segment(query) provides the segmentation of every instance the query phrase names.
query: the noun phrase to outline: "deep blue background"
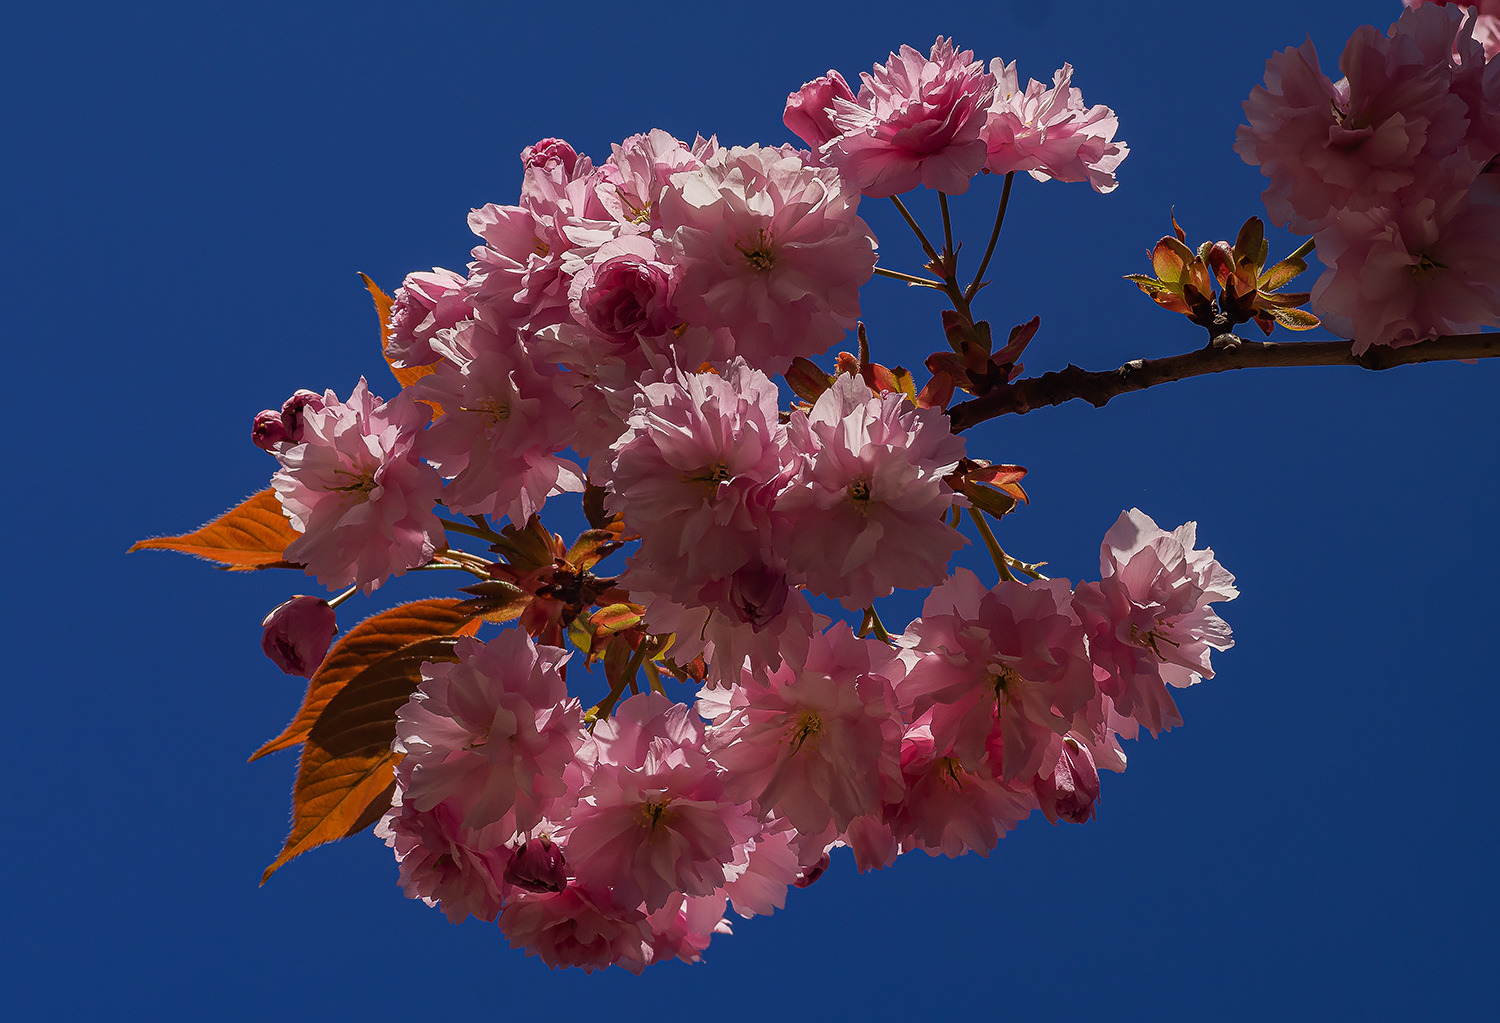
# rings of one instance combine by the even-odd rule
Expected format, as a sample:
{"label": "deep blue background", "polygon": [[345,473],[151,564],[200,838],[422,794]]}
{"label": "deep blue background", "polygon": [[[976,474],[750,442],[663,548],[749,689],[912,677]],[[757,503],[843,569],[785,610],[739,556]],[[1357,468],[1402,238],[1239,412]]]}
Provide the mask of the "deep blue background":
{"label": "deep blue background", "polygon": [[[955,2],[921,14],[911,4],[817,5],[776,1],[726,16],[699,4],[183,4],[48,3],[9,11],[0,53],[7,186],[0,194],[12,398],[4,673],[12,801],[3,856],[10,881],[0,976],[9,1018],[535,1018],[597,1011],[613,1019],[824,1017],[1213,1019],[1430,1018],[1493,1010],[1496,994],[1495,793],[1496,456],[1493,364],[1236,373],[990,423],[970,435],[971,453],[1030,466],[1031,506],[1004,523],[1002,543],[1074,580],[1097,574],[1097,542],[1122,508],[1138,505],[1168,528],[1194,518],[1245,594],[1224,609],[1240,645],[1217,659],[1219,678],[1180,696],[1187,727],[1131,746],[1131,771],[1108,779],[1097,822],[1081,828],[1027,821],[987,860],[905,856],[890,870],[859,877],[847,856],[778,915],[737,924],[698,967],[656,966],[645,974],[550,972],[481,923],[458,927],[398,891],[390,851],[368,835],[306,855],[257,888],[286,828],[294,755],[243,761],[297,709],[301,688],[260,657],[257,624],[271,606],[314,583],[284,574],[226,575],[175,554],[123,552],[138,537],[189,530],[265,484],[274,464],[247,442],[251,416],[301,386],[347,393],[362,373],[391,394],[359,269],[393,290],[407,271],[467,262],[469,207],[516,199],[521,147],[553,134],[602,160],[611,141],[654,126],[738,143],[781,142],[784,95],[831,66],[853,77],[905,41],[925,50],[939,32],[1040,79],[1070,60],[1087,101],[1114,106],[1132,150],[1114,194],[1021,178],[981,310],[1003,328],[1042,315],[1028,368],[1103,367],[1196,347],[1199,337],[1119,278],[1141,270],[1173,207],[1192,239],[1229,237],[1258,208],[1262,179],[1230,150],[1241,104],[1272,52],[1312,35],[1329,68],[1355,25],[1394,19],[1396,2],[1269,0],[1247,5]],[[941,344],[932,296],[877,279],[865,294],[877,358],[914,365]],[[954,204],[971,252],[983,244],[999,183],[987,180]],[[399,600],[442,593],[437,578],[416,576],[349,605],[344,625]],[[913,248],[883,203],[866,205],[889,265],[913,269]],[[930,222],[936,203],[919,193],[913,207]]]}

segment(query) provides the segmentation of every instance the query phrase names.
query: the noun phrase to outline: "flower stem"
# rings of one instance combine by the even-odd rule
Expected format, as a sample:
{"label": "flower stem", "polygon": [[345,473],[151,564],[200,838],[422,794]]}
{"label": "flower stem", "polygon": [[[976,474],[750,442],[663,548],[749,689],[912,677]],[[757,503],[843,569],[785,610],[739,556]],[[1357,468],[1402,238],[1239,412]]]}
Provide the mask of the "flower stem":
{"label": "flower stem", "polygon": [[926,287],[942,290],[944,286],[942,282],[924,278],[876,266],[873,270],[875,274],[902,281],[910,285]]}
{"label": "flower stem", "polygon": [[956,251],[953,244],[951,221],[947,194],[939,191],[939,199],[944,231],[944,255],[951,260],[956,274]]}
{"label": "flower stem", "polygon": [[983,515],[971,507],[967,510],[971,519],[980,533],[988,549],[992,559],[1002,580],[1016,581],[1008,566],[1009,558],[1000,547]]}
{"label": "flower stem", "polygon": [[874,607],[872,605],[864,609],[864,619],[857,634],[863,636],[873,630],[876,638],[885,643],[890,644],[892,639]]}
{"label": "flower stem", "polygon": [[973,280],[964,292],[965,298],[972,299],[982,285],[982,279],[993,254],[1003,223],[1007,208],[1014,176],[1014,171],[1006,173],[1001,198],[991,236],[979,267]]}
{"label": "flower stem", "polygon": [[446,530],[450,530],[481,539],[492,541],[500,539],[499,535],[483,524],[483,520],[477,520],[480,524],[476,526],[466,524],[439,517],[440,521]]}
{"label": "flower stem", "polygon": [[355,585],[327,601],[328,605],[332,608],[336,608],[348,599],[359,590],[359,586]]}
{"label": "flower stem", "polygon": [[927,256],[934,262],[940,262],[940,256],[898,196],[890,196],[891,201],[919,240]]}

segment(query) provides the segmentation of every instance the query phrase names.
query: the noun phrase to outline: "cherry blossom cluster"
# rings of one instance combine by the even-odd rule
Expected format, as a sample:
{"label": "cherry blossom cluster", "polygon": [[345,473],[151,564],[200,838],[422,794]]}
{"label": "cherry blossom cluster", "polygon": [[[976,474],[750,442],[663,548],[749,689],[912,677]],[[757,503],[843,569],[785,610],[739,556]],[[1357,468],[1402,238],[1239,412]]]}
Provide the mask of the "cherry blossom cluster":
{"label": "cherry blossom cluster", "polygon": [[1487,0],[1478,8],[1407,0],[1408,9],[1385,35],[1368,25],[1354,32],[1339,61],[1345,77],[1335,83],[1322,72],[1311,40],[1270,58],[1264,87],[1257,87],[1244,105],[1249,124],[1240,128],[1235,150],[1272,180],[1263,196],[1273,222],[1314,238],[1326,270],[1312,290],[1312,307],[1327,328],[1354,340],[1357,354],[1376,344],[1399,346],[1442,335],[1469,332],[1500,320],[1500,168],[1500,61],[1490,60],[1500,45],[1500,4]]}
{"label": "cherry blossom cluster", "polygon": [[747,658],[720,687],[701,689],[695,708],[653,691],[629,697],[587,732],[580,703],[566,693],[563,649],[537,645],[519,628],[488,641],[462,640],[457,663],[425,665],[421,687],[399,714],[399,799],[377,830],[395,850],[406,892],[440,907],[452,919],[496,920],[513,943],[553,965],[641,967],[666,958],[696,961],[714,933],[729,933],[728,911],[745,918],[782,908],[789,888],[810,884],[828,864],[831,848],[848,845],[861,869],[885,867],[907,850],[947,856],[990,852],[1004,834],[1037,809],[1051,821],[1088,821],[1100,792],[1099,769],[1124,770],[1118,739],[1182,722],[1169,691],[1211,676],[1210,652],[1230,646],[1229,629],[1209,606],[1238,592],[1209,549],[1196,549],[1192,523],[1168,533],[1136,509],[1122,514],[1101,545],[1101,580],[1071,589],[1065,580],[1002,581],[991,588],[962,568],[928,594],[921,617],[891,643],[857,635],[842,621],[812,633],[800,655],[770,669]]}
{"label": "cherry blossom cluster", "polygon": [[[986,324],[947,318],[946,396],[899,385],[893,371],[844,352],[833,376],[811,366],[857,324],[860,290],[876,270],[876,238],[858,212],[861,197],[891,197],[919,186],[957,194],[980,172],[1082,182],[1106,193],[1127,150],[1108,107],[1085,106],[1067,68],[1022,90],[1013,63],[984,65],[940,38],[927,57],[906,46],[853,89],[834,71],[789,96],[784,121],[810,148],[685,143],[659,130],[626,139],[599,165],[556,138],[525,149],[519,203],[473,210],[468,221],[479,242],[465,271],[412,272],[391,299],[385,355],[406,386],[384,402],[361,380],[348,398],[302,390],[256,418],[252,438],[279,462],[271,486],[297,536],[284,556],[331,589],[370,592],[407,571],[441,566],[479,575],[477,616],[497,591],[528,604],[493,619],[516,623],[489,639],[459,638],[450,661],[430,662],[396,722],[396,795],[377,831],[394,850],[404,890],[458,920],[496,921],[513,944],[555,966],[640,968],[665,959],[695,960],[730,918],[769,914],[826,868],[833,847],[849,846],[860,869],[884,868],[904,852],[984,855],[1034,810],[1053,822],[1092,819],[1102,770],[1124,770],[1120,740],[1182,723],[1170,691],[1213,675],[1209,656],[1232,642],[1211,604],[1235,597],[1233,582],[1187,525],[1168,533],[1140,511],[1125,512],[1103,540],[1100,580],[1073,587],[1003,554],[983,516],[1003,516],[1016,500],[979,484],[1007,471],[971,457],[943,408],[955,388],[1010,378],[1036,320],[994,354]],[[538,518],[550,499],[583,493],[599,557],[630,546],[618,576],[601,579],[559,546],[533,564],[506,561],[521,534],[553,540]],[[329,603],[297,596],[265,619],[265,650],[286,672],[313,676],[335,633]],[[990,549],[999,582],[952,566],[967,511]],[[897,591],[927,591],[921,617],[893,636],[874,606]],[[566,683],[578,663],[604,663],[611,695],[587,709]],[[456,534],[494,541],[484,555],[450,547]],[[798,378],[789,408],[773,377]]]}

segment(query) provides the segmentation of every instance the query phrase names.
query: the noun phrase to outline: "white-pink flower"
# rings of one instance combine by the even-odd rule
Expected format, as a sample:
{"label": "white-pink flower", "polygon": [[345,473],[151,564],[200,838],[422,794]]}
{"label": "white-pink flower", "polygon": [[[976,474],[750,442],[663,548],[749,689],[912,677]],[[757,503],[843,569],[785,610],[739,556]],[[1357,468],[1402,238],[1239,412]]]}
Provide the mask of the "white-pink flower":
{"label": "white-pink flower", "polygon": [[505,821],[511,831],[528,832],[544,818],[559,819],[577,797],[564,776],[585,745],[581,705],[576,698],[569,698],[561,671],[569,655],[556,647],[537,646],[523,630],[512,627],[485,644],[470,638],[458,639],[457,661],[423,664],[421,685],[398,713],[395,750],[405,755],[406,800],[422,811],[444,801],[463,810],[463,826],[474,829]]}
{"label": "white-pink flower", "polygon": [[909,191],[919,184],[951,194],[966,193],[971,178],[979,173],[985,162],[985,143],[979,137],[994,90],[995,80],[969,50],[956,52],[950,39],[939,37],[926,57],[908,45],[863,76],[861,90],[852,100],[839,97],[836,84],[829,92],[833,123],[841,133],[824,144],[822,155],[867,196],[888,197]]}
{"label": "white-pink flower", "polygon": [[427,406],[414,403],[405,392],[386,404],[370,395],[363,377],[346,403],[329,390],[316,411],[308,404],[301,417],[301,443],[281,446],[275,453],[282,467],[272,478],[272,485],[291,525],[302,534],[284,553],[287,560],[301,563],[329,589],[357,585],[369,593],[387,579],[429,561],[445,540],[444,530],[433,510],[442,488],[438,474],[416,457],[413,444],[431,414]]}
{"label": "white-pink flower", "polygon": [[1115,170],[1129,153],[1127,143],[1114,141],[1119,122],[1112,109],[1102,105],[1085,106],[1080,90],[1071,86],[1072,65],[1066,64],[1055,73],[1052,88],[1032,79],[1024,90],[1020,89],[1014,61],[1008,65],[998,58],[990,66],[997,83],[994,100],[988,110],[982,135],[986,146],[985,169],[992,173],[1027,172],[1036,180],[1088,181],[1095,190],[1104,194],[1116,188]]}
{"label": "white-pink flower", "polygon": [[801,460],[795,475],[776,500],[775,545],[797,579],[810,590],[837,599],[850,609],[862,608],[900,588],[912,589],[941,583],[952,555],[966,541],[944,518],[961,499],[942,479],[964,455],[964,441],[951,432],[948,420],[939,408],[917,409],[899,392],[876,395],[856,376],[844,373],[823,393],[810,411],[794,413],[788,427],[788,443]]}
{"label": "white-pink flower", "polygon": [[1228,625],[1207,605],[1238,596],[1232,577],[1215,559],[1212,549],[1196,550],[1196,523],[1187,523],[1168,534],[1138,508],[1122,513],[1101,544],[1101,582],[1080,584],[1073,602],[1089,634],[1089,653],[1098,685],[1120,714],[1135,719],[1155,733],[1181,723],[1181,717],[1165,686],[1185,687],[1213,674],[1210,652],[1232,646]]}
{"label": "white-pink flower", "polygon": [[754,147],[717,150],[700,169],[674,174],[662,197],[662,217],[681,275],[675,294],[677,309],[688,323],[709,328],[728,327],[737,342],[736,352],[765,373],[782,373],[796,356],[818,356],[843,337],[859,316],[859,289],[874,274],[876,242],[868,226],[856,213],[859,195],[834,169],[811,166],[795,149]]}

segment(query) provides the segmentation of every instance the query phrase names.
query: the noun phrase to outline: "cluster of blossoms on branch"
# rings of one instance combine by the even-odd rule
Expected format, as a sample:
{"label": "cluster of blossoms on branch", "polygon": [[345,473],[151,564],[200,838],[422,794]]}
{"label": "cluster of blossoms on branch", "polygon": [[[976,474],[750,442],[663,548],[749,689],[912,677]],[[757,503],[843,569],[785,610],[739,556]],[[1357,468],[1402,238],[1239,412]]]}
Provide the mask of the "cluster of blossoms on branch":
{"label": "cluster of blossoms on branch", "polygon": [[1356,353],[1378,343],[1399,346],[1442,335],[1466,333],[1500,319],[1500,106],[1500,61],[1490,60],[1500,46],[1500,2],[1483,0],[1479,8],[1406,0],[1409,8],[1385,35],[1369,25],[1354,32],[1338,63],[1345,77],[1335,83],[1322,72],[1311,40],[1268,61],[1265,87],[1257,87],[1244,105],[1249,124],[1240,128],[1235,150],[1272,180],[1263,197],[1273,222],[1314,238],[1325,271],[1312,290],[1312,308],[1331,331],[1356,340]]}
{"label": "cluster of blossoms on branch", "polygon": [[[973,310],[1017,173],[1111,190],[1126,150],[1110,108],[1085,105],[1066,65],[1048,86],[938,40],[927,56],[906,46],[852,87],[833,70],[788,96],[783,122],[809,147],[686,143],[659,129],[624,140],[599,164],[553,137],[525,149],[519,202],[473,210],[468,223],[480,240],[465,271],[412,272],[391,298],[370,282],[400,393],[383,402],[362,379],[347,398],[304,390],[255,418],[251,437],[279,463],[270,487],[196,533],[138,543],[205,555],[233,568],[298,567],[340,596],[295,596],[265,618],[263,649],[281,669],[310,679],[302,711],[259,755],[302,744],[291,837],[266,876],[301,850],[376,825],[398,860],[401,886],[454,919],[496,921],[512,943],[554,966],[641,968],[671,958],[694,961],[730,918],[772,913],[848,846],[860,870],[886,867],[904,852],[984,855],[1034,810],[1053,823],[1092,820],[1102,771],[1125,769],[1120,740],[1182,724],[1172,691],[1212,676],[1211,654],[1232,644],[1213,606],[1238,592],[1190,523],[1168,532],[1139,510],[1126,511],[1103,537],[1099,579],[1073,586],[1005,553],[990,526],[1026,499],[1021,468],[973,457],[960,433],[1013,388],[1038,318],[1015,328],[1000,347]],[[1361,29],[1346,52],[1343,83],[1322,77],[1310,44],[1277,56],[1249,103],[1238,149],[1274,179],[1266,197],[1274,219],[1316,236],[1330,266],[1316,294],[1368,343],[1402,344],[1463,323],[1500,320],[1497,71],[1473,35],[1494,25],[1439,5],[1418,5],[1385,36]],[[1280,286],[1302,269],[1301,251],[1263,271],[1268,246],[1254,217],[1235,241],[1188,250],[1180,232],[1152,252],[1157,278],[1132,277],[1161,304],[1206,326],[1316,324]],[[876,273],[942,293],[945,350],[927,357],[928,383],[871,360],[859,292]],[[410,603],[369,618],[337,641],[336,605],[414,569],[467,573],[463,596]],[[947,201],[982,173],[1005,175],[990,243],[969,285],[960,285]],[[877,266],[875,238],[858,207],[865,197],[889,198],[925,249],[927,277]],[[541,522],[549,501],[579,493],[589,527],[570,545]],[[932,242],[897,196],[920,185],[939,192],[944,232]],[[994,584],[955,564],[965,515],[995,564]],[[926,592],[920,618],[888,630],[875,605],[899,591]],[[609,692],[585,707],[577,669],[591,667]],[[814,364],[858,326],[858,353],[839,352],[831,374]],[[595,570],[619,551],[625,562],[613,576]],[[1364,291],[1398,277],[1377,304]]]}

